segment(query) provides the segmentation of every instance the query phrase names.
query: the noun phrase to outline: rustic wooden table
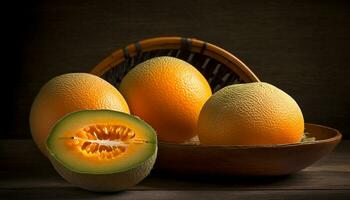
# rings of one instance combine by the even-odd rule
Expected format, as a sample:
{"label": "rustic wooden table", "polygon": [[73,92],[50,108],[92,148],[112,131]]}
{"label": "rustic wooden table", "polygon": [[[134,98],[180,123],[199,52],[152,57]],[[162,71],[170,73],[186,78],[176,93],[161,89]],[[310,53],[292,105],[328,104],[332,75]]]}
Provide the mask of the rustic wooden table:
{"label": "rustic wooden table", "polygon": [[195,176],[182,176],[169,173],[162,173],[155,171],[147,178],[143,182],[127,191],[115,193],[94,193],[79,189],[64,181],[54,170],[47,159],[42,156],[36,148],[31,140],[0,140],[0,199],[115,199],[228,199],[302,199],[306,198],[321,199],[350,199],[350,141],[344,141],[328,156],[320,161],[298,173],[289,176],[281,177],[217,177]]}

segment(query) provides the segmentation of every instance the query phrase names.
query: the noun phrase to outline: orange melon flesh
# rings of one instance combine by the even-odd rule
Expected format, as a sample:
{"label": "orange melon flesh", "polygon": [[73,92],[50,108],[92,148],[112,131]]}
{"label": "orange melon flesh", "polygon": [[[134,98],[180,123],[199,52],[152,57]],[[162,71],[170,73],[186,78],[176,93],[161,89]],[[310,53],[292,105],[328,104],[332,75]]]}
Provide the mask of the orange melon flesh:
{"label": "orange melon flesh", "polygon": [[48,137],[46,145],[51,158],[53,158],[65,167],[71,171],[79,173],[96,174],[109,174],[127,171],[132,168],[141,164],[152,157],[157,152],[157,140],[154,130],[147,124],[140,119],[121,112],[106,110],[86,110],[73,113],[65,117],[56,124]]}

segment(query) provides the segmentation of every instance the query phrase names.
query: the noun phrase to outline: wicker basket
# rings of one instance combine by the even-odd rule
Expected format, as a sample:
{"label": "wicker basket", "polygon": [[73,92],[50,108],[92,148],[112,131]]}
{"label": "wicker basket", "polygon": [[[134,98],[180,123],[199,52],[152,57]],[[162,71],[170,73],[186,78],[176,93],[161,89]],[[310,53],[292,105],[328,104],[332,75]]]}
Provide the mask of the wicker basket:
{"label": "wicker basket", "polygon": [[208,81],[213,91],[214,92],[225,86],[237,83],[248,82],[255,82],[259,80],[255,74],[241,61],[233,55],[219,47],[209,43],[195,39],[176,37],[160,37],[156,38],[148,39],[129,45],[122,49],[117,50],[97,65],[91,72],[93,74],[102,77],[116,87],[118,87],[123,77],[136,65],[150,58],[161,56],[172,56],[187,61],[197,68],[205,77]]}
{"label": "wicker basket", "polygon": [[[194,144],[180,144],[159,142],[158,147],[159,149],[155,168],[159,170],[171,171],[171,173],[217,175],[258,175],[269,176],[284,175],[296,172],[306,167],[331,152],[341,139],[341,135],[337,130],[327,127],[310,124],[305,124],[307,132],[311,133],[311,136],[317,139],[313,142],[292,144],[286,145],[236,146],[209,146]],[[245,82],[257,82],[259,80],[249,68],[237,58],[228,52],[216,46],[196,39],[192,39],[176,37],[162,37],[145,40],[129,45],[123,49],[119,49],[96,66],[90,73],[103,77],[117,88],[125,74],[139,63],[151,58],[164,55],[176,57],[184,60],[190,63],[194,66],[205,76],[214,92],[227,85]]]}

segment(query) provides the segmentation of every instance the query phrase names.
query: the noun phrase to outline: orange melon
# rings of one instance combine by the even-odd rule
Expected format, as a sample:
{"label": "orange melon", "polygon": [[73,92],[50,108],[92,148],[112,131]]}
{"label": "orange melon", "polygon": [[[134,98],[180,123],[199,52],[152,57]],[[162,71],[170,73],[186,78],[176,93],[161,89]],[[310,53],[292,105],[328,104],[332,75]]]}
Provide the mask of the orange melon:
{"label": "orange melon", "polygon": [[182,60],[176,58],[163,56],[150,59],[138,65],[129,72],[123,79],[120,86],[120,91],[124,96],[130,108],[132,114],[137,115],[151,125],[157,132],[159,141],[172,142],[181,143],[195,136],[195,131],[199,114],[202,107],[206,101],[211,95],[211,89],[208,83],[201,73],[190,64]]}
{"label": "orange melon", "polygon": [[129,113],[129,109],[127,104],[123,97],[116,88],[104,80],[94,75],[83,73],[70,73],[55,77],[48,82],[41,88],[32,105],[30,115],[30,127],[32,136],[39,149],[47,156],[47,152],[45,148],[45,141],[48,136],[51,129],[58,120],[69,113],[76,111],[83,110],[107,109]]}
{"label": "orange melon", "polygon": [[301,141],[304,131],[304,119],[301,110],[295,100],[283,91],[270,84],[261,82],[256,83],[238,84],[225,87],[214,94],[205,104],[201,111],[198,123],[198,135],[201,144],[212,145],[263,145],[280,144],[297,143]]}

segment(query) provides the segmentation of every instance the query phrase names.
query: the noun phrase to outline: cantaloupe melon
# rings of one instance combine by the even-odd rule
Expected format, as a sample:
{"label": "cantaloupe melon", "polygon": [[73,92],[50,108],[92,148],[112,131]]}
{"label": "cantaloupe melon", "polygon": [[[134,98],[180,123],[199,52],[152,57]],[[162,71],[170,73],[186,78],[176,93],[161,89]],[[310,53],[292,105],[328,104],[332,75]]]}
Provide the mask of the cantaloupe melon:
{"label": "cantaloupe melon", "polygon": [[210,97],[202,109],[199,117],[197,130],[199,138],[201,144],[208,145],[269,145],[297,143],[301,141],[304,131],[304,120],[302,112],[296,101],[290,96],[278,88],[270,84],[262,82],[257,82],[253,83],[248,83],[231,85],[223,88]]}
{"label": "cantaloupe melon", "polygon": [[51,129],[58,120],[69,113],[81,110],[106,109],[129,113],[129,108],[123,97],[115,87],[101,78],[91,74],[85,73],[68,73],[55,77],[49,81],[41,88],[32,105],[30,115],[30,127],[32,136],[36,144],[44,155],[48,156],[45,147],[45,141]]}
{"label": "cantaloupe melon", "polygon": [[196,136],[195,132],[200,111],[202,107],[212,93],[210,86],[204,76],[192,65],[180,59],[166,56],[163,56],[150,59],[135,66],[123,79],[120,85],[120,91],[125,98],[129,106],[131,113],[140,117],[152,126],[157,132],[159,141],[178,143],[182,143]]}
{"label": "cantaloupe melon", "polygon": [[128,188],[136,184],[145,178],[150,172],[154,164],[157,153],[157,140],[155,132],[147,123],[136,117],[120,112],[108,110],[86,110],[72,113],[60,120],[53,128],[46,142],[46,146],[51,162],[60,175],[69,182],[82,188],[94,191],[116,191]]}

